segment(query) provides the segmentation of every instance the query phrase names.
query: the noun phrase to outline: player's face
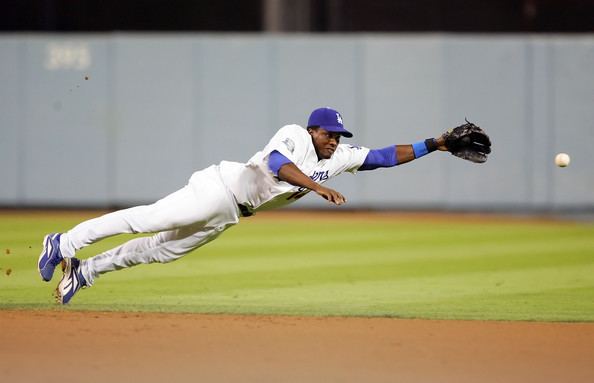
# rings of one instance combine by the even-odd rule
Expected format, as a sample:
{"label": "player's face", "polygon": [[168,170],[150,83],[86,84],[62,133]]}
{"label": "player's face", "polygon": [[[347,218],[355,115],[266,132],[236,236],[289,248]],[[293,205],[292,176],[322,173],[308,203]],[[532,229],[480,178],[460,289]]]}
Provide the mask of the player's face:
{"label": "player's face", "polygon": [[340,134],[333,132],[329,132],[324,129],[320,127],[315,129],[309,129],[309,132],[312,137],[313,144],[317,155],[319,159],[329,159],[335,151],[340,141]]}

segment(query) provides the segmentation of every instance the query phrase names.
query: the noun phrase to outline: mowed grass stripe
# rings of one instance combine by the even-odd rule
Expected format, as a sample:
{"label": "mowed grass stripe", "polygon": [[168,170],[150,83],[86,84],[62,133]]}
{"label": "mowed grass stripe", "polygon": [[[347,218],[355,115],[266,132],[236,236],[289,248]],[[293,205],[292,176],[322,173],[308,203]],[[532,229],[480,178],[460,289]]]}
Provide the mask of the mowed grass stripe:
{"label": "mowed grass stripe", "polygon": [[[590,276],[594,270],[594,266],[575,265],[571,266],[546,267],[534,268],[528,277],[523,269],[514,269],[492,270],[487,268],[482,270],[462,270],[439,273],[435,270],[424,273],[412,268],[394,268],[384,267],[381,272],[373,268],[360,269],[356,267],[346,268],[308,268],[283,270],[276,273],[252,272],[207,275],[200,278],[173,276],[154,276],[155,287],[160,291],[175,294],[176,290],[182,293],[192,293],[198,289],[201,293],[205,291],[212,293],[225,293],[238,290],[251,291],[273,288],[298,288],[313,289],[334,284],[341,284],[358,287],[367,284],[410,284],[420,291],[434,290],[441,293],[456,295],[456,291],[465,294],[485,293],[476,289],[480,287],[503,293],[510,289],[514,292],[524,292],[555,289],[573,286],[594,286],[594,282]],[[128,282],[125,278],[120,281],[113,281],[110,285],[124,284]],[[238,288],[238,280],[243,281]],[[474,287],[469,290],[468,285]],[[434,286],[441,287],[436,290]]]}
{"label": "mowed grass stripe", "polygon": [[378,249],[371,244],[365,252],[333,247],[323,251],[316,249],[288,249],[281,255],[268,252],[265,247],[257,252],[245,251],[241,263],[235,258],[218,255],[218,250],[205,255],[201,254],[202,249],[190,255],[182,261],[190,265],[181,269],[168,267],[158,272],[164,275],[214,275],[242,273],[256,271],[261,272],[316,268],[321,271],[325,268],[333,269],[364,266],[380,273],[387,267],[405,267],[401,270],[409,270],[405,266],[410,265],[421,274],[434,272],[448,272],[459,268],[496,270],[500,268],[530,268],[551,265],[593,264],[594,259],[588,251],[593,247],[592,240],[579,239],[569,243],[527,243],[514,244],[495,242],[486,247],[477,248],[473,245],[452,245],[437,248],[427,244],[414,250]]}

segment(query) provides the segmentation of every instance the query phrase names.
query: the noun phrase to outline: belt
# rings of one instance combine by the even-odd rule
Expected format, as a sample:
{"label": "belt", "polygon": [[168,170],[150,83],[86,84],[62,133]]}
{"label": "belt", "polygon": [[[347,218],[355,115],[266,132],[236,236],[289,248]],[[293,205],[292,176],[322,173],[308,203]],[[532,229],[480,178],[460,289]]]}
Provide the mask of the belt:
{"label": "belt", "polygon": [[242,204],[237,204],[238,207],[242,217],[248,217],[254,215],[254,213],[246,206]]}

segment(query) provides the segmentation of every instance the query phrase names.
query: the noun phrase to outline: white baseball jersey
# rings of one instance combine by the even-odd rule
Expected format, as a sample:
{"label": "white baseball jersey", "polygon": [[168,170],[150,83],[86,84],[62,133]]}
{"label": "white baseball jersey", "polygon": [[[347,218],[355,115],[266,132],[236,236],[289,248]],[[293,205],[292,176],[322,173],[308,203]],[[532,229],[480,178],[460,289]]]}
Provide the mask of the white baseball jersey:
{"label": "white baseball jersey", "polygon": [[320,184],[346,171],[354,174],[363,163],[370,149],[340,143],[330,159],[318,160],[316,152],[310,135],[307,130],[298,125],[286,125],[277,132],[263,150],[258,152],[245,164],[235,162],[223,161],[219,166],[221,177],[235,197],[238,203],[242,204],[255,211],[259,211],[281,207],[291,203],[308,193],[309,189],[301,188],[279,180],[274,175],[270,169],[268,163],[269,155],[276,150],[293,162],[300,170],[314,181]]}

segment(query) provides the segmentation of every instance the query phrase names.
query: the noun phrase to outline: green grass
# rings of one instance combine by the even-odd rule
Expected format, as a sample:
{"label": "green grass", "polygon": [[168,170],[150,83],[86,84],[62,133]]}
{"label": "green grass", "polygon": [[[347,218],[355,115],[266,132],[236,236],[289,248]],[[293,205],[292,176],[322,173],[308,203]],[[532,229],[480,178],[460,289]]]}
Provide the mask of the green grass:
{"label": "green grass", "polygon": [[[535,223],[520,221],[471,222],[467,220],[438,221],[394,219],[355,221],[342,217],[305,220],[273,219],[269,217],[248,219],[224,233],[222,237],[178,261],[166,265],[154,264],[107,274],[98,279],[94,287],[80,292],[66,309],[53,304],[51,293],[59,277],[49,284],[41,281],[35,266],[45,232],[67,230],[85,217],[72,214],[42,215],[20,214],[0,214],[0,309],[112,310],[216,313],[369,316],[418,318],[561,321],[594,321],[594,224]],[[118,236],[100,242],[79,252],[82,259],[124,242],[130,236]]]}

